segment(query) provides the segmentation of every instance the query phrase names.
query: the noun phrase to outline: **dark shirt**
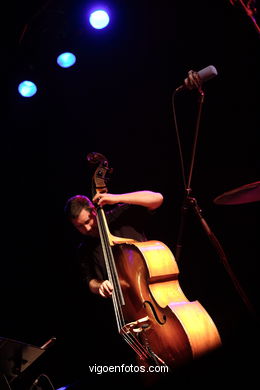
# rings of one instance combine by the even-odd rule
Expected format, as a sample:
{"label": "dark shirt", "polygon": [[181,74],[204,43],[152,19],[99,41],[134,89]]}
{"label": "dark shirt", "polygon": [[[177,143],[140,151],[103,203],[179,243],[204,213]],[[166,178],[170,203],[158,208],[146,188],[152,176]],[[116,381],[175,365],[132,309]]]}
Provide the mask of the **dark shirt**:
{"label": "dark shirt", "polygon": [[[146,207],[126,204],[119,204],[105,213],[110,233],[115,236],[119,237],[135,239],[137,241],[148,241],[144,232],[145,225],[146,227],[151,213]],[[100,238],[94,238],[86,235],[80,245],[79,250],[79,259],[83,277],[83,281],[88,283],[92,279],[104,280],[108,279],[101,243]]]}

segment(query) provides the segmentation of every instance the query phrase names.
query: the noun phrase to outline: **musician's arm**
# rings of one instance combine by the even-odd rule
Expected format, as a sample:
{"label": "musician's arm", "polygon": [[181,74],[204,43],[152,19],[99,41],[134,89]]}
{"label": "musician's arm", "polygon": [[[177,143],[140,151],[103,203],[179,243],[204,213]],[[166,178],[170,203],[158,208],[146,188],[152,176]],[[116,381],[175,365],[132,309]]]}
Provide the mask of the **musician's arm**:
{"label": "musician's arm", "polygon": [[161,206],[163,202],[163,197],[162,193],[145,190],[143,191],[139,191],[121,194],[117,194],[101,193],[96,194],[92,201],[100,206],[104,206],[105,204],[109,204],[124,203],[143,206],[149,208],[147,209],[153,210]]}

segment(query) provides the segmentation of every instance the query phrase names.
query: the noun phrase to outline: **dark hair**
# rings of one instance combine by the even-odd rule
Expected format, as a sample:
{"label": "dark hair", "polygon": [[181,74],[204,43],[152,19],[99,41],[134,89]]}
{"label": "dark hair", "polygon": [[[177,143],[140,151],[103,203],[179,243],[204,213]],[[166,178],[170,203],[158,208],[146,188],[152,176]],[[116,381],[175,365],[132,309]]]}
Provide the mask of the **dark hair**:
{"label": "dark hair", "polygon": [[64,209],[66,217],[70,220],[77,218],[82,210],[83,209],[88,210],[86,211],[92,212],[95,208],[93,204],[88,197],[87,197],[83,195],[75,195],[67,200],[66,204]]}

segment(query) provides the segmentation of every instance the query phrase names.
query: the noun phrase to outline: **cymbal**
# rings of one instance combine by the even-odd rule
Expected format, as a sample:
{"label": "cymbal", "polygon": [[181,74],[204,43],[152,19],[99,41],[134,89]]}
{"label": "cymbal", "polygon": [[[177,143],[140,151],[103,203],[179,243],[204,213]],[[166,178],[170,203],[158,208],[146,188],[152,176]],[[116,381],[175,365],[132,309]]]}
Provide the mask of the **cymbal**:
{"label": "cymbal", "polygon": [[215,198],[213,201],[215,204],[226,205],[231,205],[248,203],[260,201],[260,181],[250,183],[224,193]]}

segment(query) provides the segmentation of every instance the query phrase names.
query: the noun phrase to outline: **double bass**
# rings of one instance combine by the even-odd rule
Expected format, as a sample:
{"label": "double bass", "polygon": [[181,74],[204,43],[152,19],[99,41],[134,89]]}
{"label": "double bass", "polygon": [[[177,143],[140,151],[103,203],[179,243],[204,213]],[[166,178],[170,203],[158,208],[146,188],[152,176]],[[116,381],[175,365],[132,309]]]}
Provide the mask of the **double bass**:
{"label": "double bass", "polygon": [[[179,270],[173,254],[163,242],[154,240],[141,242],[129,238],[115,237],[110,233],[103,208],[97,205],[97,218],[98,226],[105,263],[109,280],[113,286],[112,299],[118,332],[136,353],[139,364],[150,365],[166,365],[171,370],[177,367],[221,346],[221,339],[217,329],[212,319],[202,305],[197,301],[189,301],[183,292],[178,281]],[[107,182],[111,172],[106,157],[99,153],[93,152],[88,154],[87,158],[90,163],[98,165],[92,178],[92,195],[107,192]]]}

